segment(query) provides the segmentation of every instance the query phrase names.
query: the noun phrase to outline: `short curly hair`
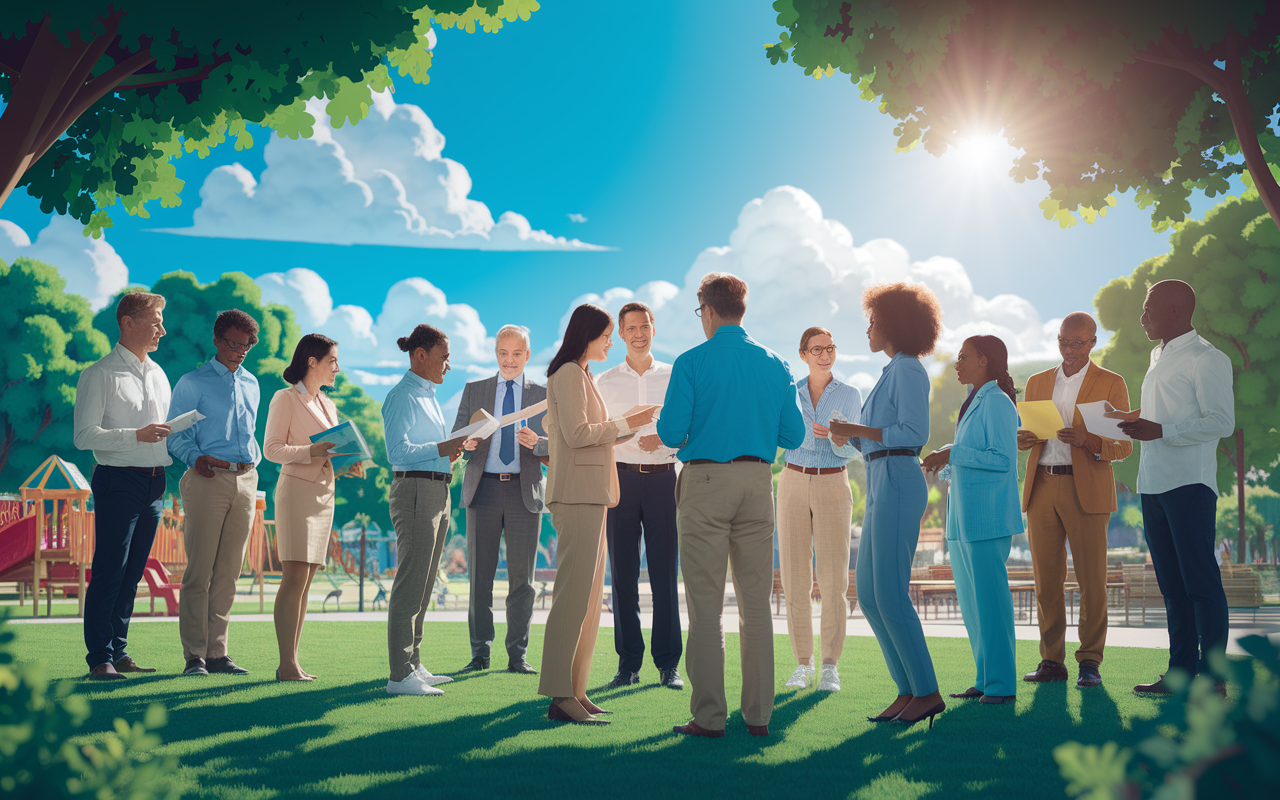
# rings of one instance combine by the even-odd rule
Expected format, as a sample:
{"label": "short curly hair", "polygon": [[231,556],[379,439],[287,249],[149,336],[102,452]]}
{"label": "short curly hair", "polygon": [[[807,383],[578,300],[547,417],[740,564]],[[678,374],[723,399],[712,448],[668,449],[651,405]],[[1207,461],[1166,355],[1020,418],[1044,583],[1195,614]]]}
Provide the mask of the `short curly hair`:
{"label": "short curly hair", "polygon": [[942,309],[935,295],[922,284],[899,282],[872,286],[864,290],[862,298],[863,310],[869,319],[878,320],[881,331],[897,350],[916,357],[924,356],[932,352],[942,331]]}

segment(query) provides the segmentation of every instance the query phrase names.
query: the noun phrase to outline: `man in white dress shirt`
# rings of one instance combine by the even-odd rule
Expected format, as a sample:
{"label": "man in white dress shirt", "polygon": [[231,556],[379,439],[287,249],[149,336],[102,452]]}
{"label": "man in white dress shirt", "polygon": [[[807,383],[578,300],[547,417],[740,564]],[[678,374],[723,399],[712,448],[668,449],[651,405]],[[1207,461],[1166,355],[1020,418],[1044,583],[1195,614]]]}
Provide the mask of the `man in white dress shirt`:
{"label": "man in white dress shirt", "polygon": [[[642,536],[646,555],[654,608],[650,647],[661,685],[680,690],[684,685],[677,668],[683,652],[677,590],[678,539],[676,525],[676,451],[663,445],[656,431],[656,422],[640,429],[635,437],[615,447],[620,491],[619,505],[607,511],[606,532],[611,567],[615,646],[620,666],[609,686],[620,687],[638,683],[645,647],[640,621],[639,582]],[[655,329],[652,311],[644,303],[632,302],[622,306],[618,318],[618,334],[627,347],[626,361],[602,373],[595,382],[613,418],[637,405],[662,404],[671,374],[671,365],[654,360],[651,351]]]}
{"label": "man in white dress shirt", "polygon": [[164,297],[154,294],[130,291],[120,299],[116,312],[121,337],[112,352],[84,370],[78,382],[74,413],[74,444],[78,449],[92,450],[96,463],[91,482],[95,515],[95,541],[91,580],[85,596],[84,635],[91,678],[102,680],[122,679],[125,673],[156,672],[138,666],[125,650],[138,581],[142,578],[160,518],[165,487],[165,469],[171,462],[164,440],[169,434],[168,417],[171,390],[164,370],[149,357],[165,334],[163,322]]}
{"label": "man in white dress shirt", "polygon": [[[1146,537],[1159,586],[1165,599],[1170,643],[1169,669],[1180,669],[1191,675],[1207,671],[1207,654],[1225,649],[1228,636],[1228,608],[1214,551],[1217,490],[1217,451],[1219,440],[1234,433],[1233,367],[1227,356],[1197,334],[1191,323],[1196,297],[1190,285],[1178,280],[1163,280],[1150,287],[1140,321],[1150,339],[1162,342],[1154,348],[1143,384],[1140,417],[1120,425],[1133,438],[1142,442],[1138,480]],[[1134,687],[1137,693],[1170,694],[1164,679]]]}

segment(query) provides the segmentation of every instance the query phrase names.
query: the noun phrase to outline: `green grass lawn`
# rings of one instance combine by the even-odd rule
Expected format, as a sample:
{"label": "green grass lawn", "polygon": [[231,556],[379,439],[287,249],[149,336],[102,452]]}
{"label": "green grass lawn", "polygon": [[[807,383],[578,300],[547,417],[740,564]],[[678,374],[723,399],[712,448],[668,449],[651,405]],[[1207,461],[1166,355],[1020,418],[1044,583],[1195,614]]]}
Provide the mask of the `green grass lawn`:
{"label": "green grass lawn", "polygon": [[[781,687],[793,667],[789,639],[776,636],[778,695],[768,738],[749,737],[738,711],[731,711],[726,738],[710,741],[673,735],[670,728],[689,719],[688,693],[661,688],[651,664],[641,671],[642,684],[623,690],[589,692],[595,702],[615,712],[608,727],[563,726],[546,720],[547,701],[536,694],[537,677],[508,674],[500,656],[490,672],[461,676],[439,697],[388,697],[384,624],[314,620],[303,632],[302,664],[321,678],[313,683],[276,683],[275,637],[270,623],[240,622],[232,625],[230,653],[252,675],[182,678],[176,621],[137,623],[131,630],[130,654],[161,672],[109,684],[81,681],[85,670],[79,625],[10,625],[18,637],[12,649],[20,661],[45,660],[53,679],[71,680],[93,701],[89,734],[109,730],[115,717],[139,721],[150,703],[162,702],[170,711],[163,750],[178,756],[183,796],[228,800],[359,795],[380,798],[562,797],[592,793],[614,797],[714,796],[844,798],[1066,798],[1051,749],[1062,741],[1132,741],[1131,727],[1157,715],[1161,701],[1131,695],[1132,684],[1153,679],[1164,669],[1164,650],[1108,647],[1103,688],[1083,692],[1072,684],[1022,685],[1016,706],[989,706],[952,700],[932,729],[866,722],[896,695],[874,638],[849,637],[841,664],[844,691],[832,694]],[[466,624],[428,622],[424,663],[434,673],[452,672],[470,659]],[[944,693],[963,690],[972,682],[972,657],[965,639],[930,639],[929,645]],[[610,629],[601,629],[590,685],[603,686],[617,668]],[[733,710],[740,684],[736,635],[728,638],[727,686]],[[1018,642],[1019,667],[1030,670],[1040,660],[1035,642]],[[543,638],[536,625],[529,660],[538,667]]]}

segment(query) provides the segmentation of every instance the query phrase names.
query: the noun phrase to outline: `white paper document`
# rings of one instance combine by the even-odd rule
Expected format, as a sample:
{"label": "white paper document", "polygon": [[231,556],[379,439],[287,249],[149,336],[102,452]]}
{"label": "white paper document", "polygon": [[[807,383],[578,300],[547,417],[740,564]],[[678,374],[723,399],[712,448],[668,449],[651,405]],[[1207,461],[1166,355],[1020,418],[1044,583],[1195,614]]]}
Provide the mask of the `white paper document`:
{"label": "white paper document", "polygon": [[489,437],[501,427],[500,421],[482,408],[478,413],[484,416],[478,421],[453,431],[448,436],[446,441],[453,441],[459,439],[484,439]]}
{"label": "white paper document", "polygon": [[546,411],[547,407],[547,402],[545,399],[528,407],[504,416],[497,420],[498,426],[500,428],[526,420]]}
{"label": "white paper document", "polygon": [[165,423],[170,429],[170,433],[175,433],[189,428],[197,422],[207,418],[197,410],[193,410],[172,419]]}
{"label": "white paper document", "polygon": [[1117,410],[1107,401],[1098,401],[1090,403],[1077,404],[1076,408],[1080,413],[1088,431],[1098,436],[1121,441],[1131,441],[1131,437],[1125,434],[1120,427],[1122,420],[1106,418],[1105,414]]}

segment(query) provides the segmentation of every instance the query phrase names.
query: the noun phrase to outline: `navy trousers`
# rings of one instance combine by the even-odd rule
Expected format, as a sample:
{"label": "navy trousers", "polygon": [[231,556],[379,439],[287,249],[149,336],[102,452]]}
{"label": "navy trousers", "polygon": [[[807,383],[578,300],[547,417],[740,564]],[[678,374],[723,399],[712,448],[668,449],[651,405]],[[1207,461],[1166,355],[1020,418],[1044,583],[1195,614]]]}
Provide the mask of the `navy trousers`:
{"label": "navy trousers", "polygon": [[1159,587],[1165,599],[1170,643],[1169,669],[1180,668],[1191,674],[1207,671],[1207,655],[1212,650],[1224,650],[1228,639],[1228,608],[1214,551],[1215,535],[1216,495],[1204,484],[1190,484],[1159,494],[1140,494],[1145,534]]}
{"label": "navy trousers", "polygon": [[126,656],[127,637],[138,584],[143,575],[161,515],[166,482],[164,472],[152,477],[126,468],[97,465],[90,480],[94,503],[95,541],[91,579],[86,592],[84,616],[84,638],[87,651],[86,660],[91,669],[99,664],[118,661]]}
{"label": "navy trousers", "polygon": [[641,628],[638,581],[641,563],[641,542],[643,538],[653,599],[653,621],[651,635],[651,652],[656,667],[661,670],[678,667],[683,651],[677,587],[678,543],[676,522],[675,471],[643,473],[619,469],[620,499],[618,505],[607,512],[606,533],[611,568],[615,649],[619,657],[619,670],[638,672],[644,660],[645,645]]}

